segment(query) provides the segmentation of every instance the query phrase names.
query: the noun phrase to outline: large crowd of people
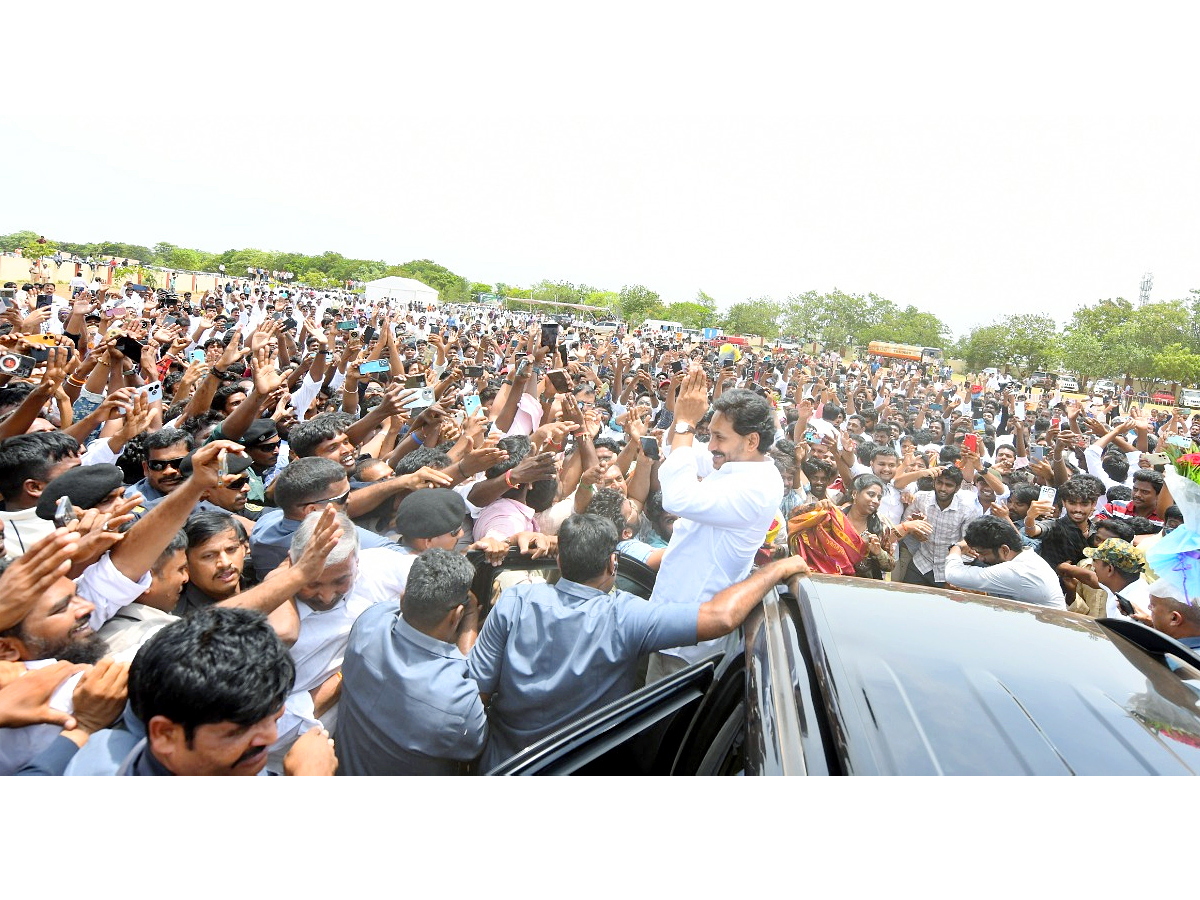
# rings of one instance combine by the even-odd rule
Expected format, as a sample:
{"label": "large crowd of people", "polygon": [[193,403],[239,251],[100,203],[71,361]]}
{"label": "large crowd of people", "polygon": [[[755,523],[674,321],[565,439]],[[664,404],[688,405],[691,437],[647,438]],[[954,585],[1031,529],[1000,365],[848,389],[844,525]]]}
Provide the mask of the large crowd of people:
{"label": "large crowd of people", "polygon": [[[6,285],[0,317],[0,510],[5,555],[0,576],[0,773],[28,775],[341,774],[481,774],[588,712],[705,657],[737,647],[740,625],[771,587],[811,573],[953,588],[1096,616],[1130,616],[1200,648],[1200,613],[1147,571],[1145,551],[1183,521],[1164,480],[1164,447],[1200,440],[1200,414],[1152,413],[1122,397],[1067,399],[998,373],[960,378],[932,363],[695,341],[679,333],[477,306],[428,306],[293,288],[258,273],[199,296],[90,285]],[[476,597],[477,571],[514,553],[546,562],[496,577],[491,595]],[[650,596],[641,596],[620,570],[628,559],[658,573]]]}

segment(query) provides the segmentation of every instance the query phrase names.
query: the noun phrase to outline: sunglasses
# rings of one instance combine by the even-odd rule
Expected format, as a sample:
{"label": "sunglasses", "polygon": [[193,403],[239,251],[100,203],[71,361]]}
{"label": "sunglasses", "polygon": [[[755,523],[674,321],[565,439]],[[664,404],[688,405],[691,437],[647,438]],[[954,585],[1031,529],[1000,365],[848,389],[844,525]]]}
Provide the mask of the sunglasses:
{"label": "sunglasses", "polygon": [[168,468],[179,470],[181,464],[186,457],[178,457],[178,458],[159,460],[147,460],[147,466],[151,471],[160,472]]}
{"label": "sunglasses", "polygon": [[281,441],[277,440],[272,442],[259,444],[247,449],[253,449],[268,452],[276,450],[280,447]]}
{"label": "sunglasses", "polygon": [[335,497],[325,498],[311,502],[315,504],[324,503],[333,503],[339,505],[345,505],[348,501],[352,489],[348,489],[343,493]]}
{"label": "sunglasses", "polygon": [[249,483],[249,476],[243,475],[225,483],[222,487],[232,490],[240,490],[241,488]]}

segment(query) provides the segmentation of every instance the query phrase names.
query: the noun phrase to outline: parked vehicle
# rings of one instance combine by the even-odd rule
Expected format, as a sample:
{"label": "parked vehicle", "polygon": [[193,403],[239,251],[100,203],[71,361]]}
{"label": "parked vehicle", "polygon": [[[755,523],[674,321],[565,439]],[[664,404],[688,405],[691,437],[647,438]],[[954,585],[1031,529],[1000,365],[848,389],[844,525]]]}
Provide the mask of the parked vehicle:
{"label": "parked vehicle", "polygon": [[920,362],[940,364],[942,357],[942,350],[937,348],[928,348],[912,345],[899,344],[881,341],[871,341],[868,346],[867,351],[869,355]]}
{"label": "parked vehicle", "polygon": [[1104,395],[1106,394],[1116,396],[1118,392],[1116,385],[1112,379],[1099,379],[1094,383],[1092,392],[1093,394]]}
{"label": "parked vehicle", "polygon": [[1050,388],[1054,383],[1054,376],[1046,372],[1036,371],[1031,374],[1031,387],[1046,389]]}
{"label": "parked vehicle", "polygon": [[[509,759],[489,774],[1195,774],[1200,767],[1200,656],[1162,633],[1130,621],[1099,619],[980,595],[817,575],[769,591],[744,626],[744,649],[706,659],[589,714]],[[618,571],[649,597],[655,574],[638,562],[621,557]],[[492,568],[484,566],[475,583],[477,596],[490,598]],[[503,568],[538,568],[546,563],[510,557]]]}
{"label": "parked vehicle", "polygon": [[1068,375],[1060,375],[1057,380],[1059,389],[1064,392],[1078,392],[1079,386],[1075,377]]}
{"label": "parked vehicle", "polygon": [[1181,389],[1178,402],[1181,407],[1192,409],[1200,409],[1200,389],[1191,388]]}
{"label": "parked vehicle", "polygon": [[1173,392],[1165,390],[1160,390],[1154,392],[1150,397],[1150,402],[1155,404],[1173,406],[1177,403],[1176,396]]}

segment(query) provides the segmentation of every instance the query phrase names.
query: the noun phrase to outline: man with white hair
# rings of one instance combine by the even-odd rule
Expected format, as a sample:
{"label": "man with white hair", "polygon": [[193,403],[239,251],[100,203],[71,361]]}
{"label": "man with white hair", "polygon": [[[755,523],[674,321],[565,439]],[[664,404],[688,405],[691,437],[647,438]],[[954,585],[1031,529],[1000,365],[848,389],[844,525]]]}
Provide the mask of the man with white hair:
{"label": "man with white hair", "polygon": [[[336,723],[337,704],[341,687],[341,670],[351,629],[357,617],[385,596],[397,597],[402,593],[409,567],[401,555],[382,548],[360,548],[358,531],[343,511],[335,519],[344,532],[328,556],[320,576],[296,593],[295,597],[272,612],[268,619],[288,648],[297,672],[285,715],[279,722],[278,740],[272,747],[268,768],[276,772],[292,743],[308,729],[321,725],[332,732]],[[309,512],[292,537],[288,560],[294,565],[314,538],[321,511]]]}

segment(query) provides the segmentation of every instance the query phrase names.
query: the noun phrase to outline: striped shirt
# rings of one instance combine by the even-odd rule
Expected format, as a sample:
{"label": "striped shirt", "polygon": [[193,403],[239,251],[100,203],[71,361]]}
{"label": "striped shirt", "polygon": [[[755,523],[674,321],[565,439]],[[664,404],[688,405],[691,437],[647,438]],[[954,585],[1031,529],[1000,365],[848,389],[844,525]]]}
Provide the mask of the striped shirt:
{"label": "striped shirt", "polygon": [[932,533],[925,542],[917,542],[913,555],[913,563],[921,573],[927,575],[932,571],[936,582],[946,582],[945,567],[949,547],[963,539],[967,525],[980,515],[979,506],[974,497],[956,491],[949,505],[943,510],[938,506],[935,491],[918,491],[905,512],[904,521],[909,521],[915,513],[921,513],[932,528]]}

